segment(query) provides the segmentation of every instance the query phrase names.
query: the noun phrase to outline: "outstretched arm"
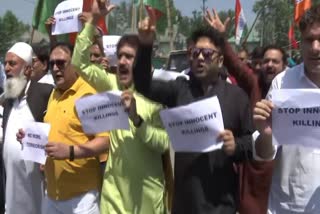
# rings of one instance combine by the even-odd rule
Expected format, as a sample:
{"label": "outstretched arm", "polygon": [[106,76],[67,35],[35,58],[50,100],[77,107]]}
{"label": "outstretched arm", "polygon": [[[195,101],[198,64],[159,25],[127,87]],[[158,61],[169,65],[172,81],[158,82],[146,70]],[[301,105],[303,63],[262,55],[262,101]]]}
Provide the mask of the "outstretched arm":
{"label": "outstretched arm", "polygon": [[154,17],[147,18],[139,23],[139,37],[140,43],[137,54],[133,71],[133,77],[136,90],[148,98],[152,100],[163,104],[167,106],[173,106],[175,101],[176,93],[176,88],[175,81],[166,82],[158,80],[152,80],[152,69],[151,60],[153,43],[155,36],[155,24]]}
{"label": "outstretched arm", "polygon": [[[253,108],[256,102],[261,99],[261,95],[258,83],[258,79],[250,68],[249,68],[247,64],[242,63],[235,53],[232,47],[229,42],[225,38],[224,60],[224,64],[230,74],[236,78],[239,87],[240,87],[247,93],[251,100],[251,107]],[[230,19],[229,16],[223,24],[220,19],[218,13],[213,9],[212,14],[208,9],[206,14],[205,19],[210,26],[214,28],[221,33],[225,34]]]}

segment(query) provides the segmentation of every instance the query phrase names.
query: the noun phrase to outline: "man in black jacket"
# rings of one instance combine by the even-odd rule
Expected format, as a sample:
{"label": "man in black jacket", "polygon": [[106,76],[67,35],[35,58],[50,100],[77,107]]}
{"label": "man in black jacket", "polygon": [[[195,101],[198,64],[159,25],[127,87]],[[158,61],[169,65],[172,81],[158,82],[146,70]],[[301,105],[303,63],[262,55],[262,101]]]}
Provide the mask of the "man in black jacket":
{"label": "man in black jacket", "polygon": [[251,137],[252,129],[252,119],[247,95],[238,87],[231,85],[220,79],[218,73],[223,63],[224,39],[218,32],[211,28],[205,27],[201,28],[193,33],[192,38],[195,45],[192,51],[192,63],[190,77],[190,81],[180,77],[173,81],[165,82],[151,80],[151,58],[152,46],[154,38],[154,25],[152,20],[146,19],[139,26],[140,45],[133,74],[136,89],[145,96],[157,102],[159,102],[169,107],[174,107],[188,104],[203,99],[214,96],[218,97],[221,107],[225,131],[221,133],[221,137],[224,142],[222,149],[206,153],[175,153],[175,181],[173,205],[173,213],[176,214],[204,214],[208,213],[213,214],[231,214],[236,213],[237,205],[237,201],[238,179],[234,169],[234,163],[247,160],[252,158],[252,141]]}
{"label": "man in black jacket", "polygon": [[41,214],[41,204],[44,193],[43,187],[44,183],[43,175],[38,164],[28,161],[23,160],[21,154],[21,145],[16,139],[16,134],[21,127],[27,122],[35,121],[42,122],[46,110],[49,97],[53,86],[30,81],[32,60],[32,47],[26,43],[18,42],[11,47],[6,54],[5,61],[5,69],[7,80],[4,87],[5,91],[5,95],[3,119],[3,142],[1,150],[2,157],[1,158],[1,180],[5,185],[0,186],[5,188],[0,192],[1,196],[1,212],[4,213],[4,195],[5,197],[6,214],[14,213]]}

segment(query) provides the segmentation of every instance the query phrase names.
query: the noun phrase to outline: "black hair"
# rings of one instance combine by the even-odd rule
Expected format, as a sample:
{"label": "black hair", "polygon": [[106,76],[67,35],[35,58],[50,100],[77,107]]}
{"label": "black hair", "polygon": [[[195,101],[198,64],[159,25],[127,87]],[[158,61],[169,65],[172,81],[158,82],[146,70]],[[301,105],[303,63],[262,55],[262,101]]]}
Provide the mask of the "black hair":
{"label": "black hair", "polygon": [[224,52],[225,41],[224,38],[223,34],[222,34],[210,26],[204,25],[202,26],[201,26],[196,30],[192,33],[192,41],[196,44],[198,40],[202,37],[207,37],[216,47],[220,49],[221,54],[225,53]]}
{"label": "black hair", "polygon": [[320,4],[312,6],[309,10],[308,10],[304,13],[300,20],[299,25],[300,32],[304,32],[307,28],[308,27],[317,22],[319,22],[320,24]]}
{"label": "black hair", "polygon": [[126,34],[128,35],[123,35],[120,39],[117,45],[116,51],[117,53],[117,55],[121,47],[122,48],[125,44],[126,46],[126,44],[130,46],[136,50],[138,49],[139,45],[139,39],[137,34]]}
{"label": "black hair", "polygon": [[251,53],[250,55],[252,60],[257,59],[262,59],[264,55],[264,49],[262,47],[258,46],[259,47],[255,47]]}
{"label": "black hair", "polygon": [[287,55],[283,48],[280,47],[280,46],[273,44],[269,45],[267,45],[263,50],[263,55],[269,50],[276,50],[281,52],[282,56],[282,60],[284,65],[287,65]]}
{"label": "black hair", "polygon": [[37,58],[43,63],[48,62],[49,60],[49,47],[47,46],[42,45],[38,44],[33,44],[32,47],[34,53]]}
{"label": "black hair", "polygon": [[68,52],[70,52],[71,57],[72,56],[74,48],[75,47],[71,44],[67,42],[56,42],[58,43],[54,43],[51,47],[50,50],[50,54],[51,54],[53,50],[59,47],[65,51]]}

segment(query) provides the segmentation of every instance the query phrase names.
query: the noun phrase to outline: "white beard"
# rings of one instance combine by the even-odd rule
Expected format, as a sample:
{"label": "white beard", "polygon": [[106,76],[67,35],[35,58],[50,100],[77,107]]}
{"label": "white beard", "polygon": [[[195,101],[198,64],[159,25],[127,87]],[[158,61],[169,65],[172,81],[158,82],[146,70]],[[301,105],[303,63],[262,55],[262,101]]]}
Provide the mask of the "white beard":
{"label": "white beard", "polygon": [[14,99],[19,97],[24,89],[25,89],[27,82],[28,82],[26,77],[23,72],[24,68],[20,71],[20,74],[16,77],[12,77],[6,80],[4,87],[4,94],[5,98],[10,98]]}

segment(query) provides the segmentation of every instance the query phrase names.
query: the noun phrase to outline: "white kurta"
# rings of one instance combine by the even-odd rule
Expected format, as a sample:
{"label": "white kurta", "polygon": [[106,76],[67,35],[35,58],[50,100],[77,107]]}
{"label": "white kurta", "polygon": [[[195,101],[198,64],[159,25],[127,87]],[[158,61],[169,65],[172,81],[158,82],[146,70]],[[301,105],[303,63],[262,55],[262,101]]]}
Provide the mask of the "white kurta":
{"label": "white kurta", "polygon": [[22,128],[24,123],[28,121],[34,121],[34,119],[26,101],[26,96],[19,102],[16,100],[9,116],[6,129],[3,153],[4,164],[6,172],[6,187],[5,191],[6,203],[6,214],[41,214],[41,208],[44,195],[44,177],[40,171],[39,164],[32,162],[23,160],[21,156],[21,145],[16,139],[16,134],[20,128]]}

